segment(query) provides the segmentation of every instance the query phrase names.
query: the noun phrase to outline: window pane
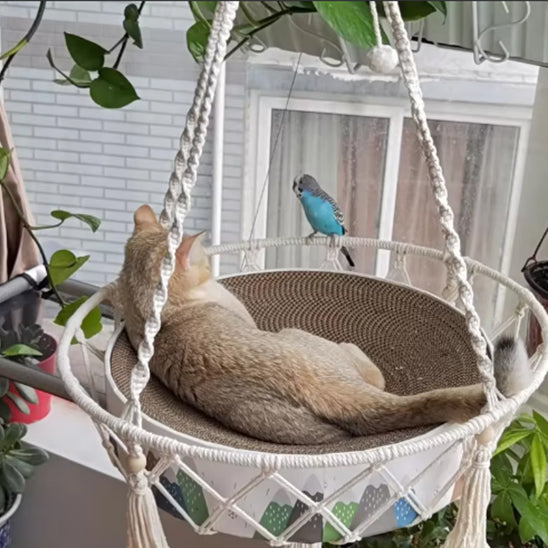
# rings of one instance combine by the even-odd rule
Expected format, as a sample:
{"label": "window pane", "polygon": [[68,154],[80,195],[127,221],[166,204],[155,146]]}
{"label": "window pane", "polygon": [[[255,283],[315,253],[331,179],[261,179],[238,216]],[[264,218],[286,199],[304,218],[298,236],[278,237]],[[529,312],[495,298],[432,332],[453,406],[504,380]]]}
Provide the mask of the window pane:
{"label": "window pane", "polygon": [[[460,236],[463,253],[496,269],[500,268],[505,237],[505,230],[512,184],[519,131],[517,127],[486,124],[432,120],[429,124],[439,155],[449,193],[449,202],[455,214],[455,226]],[[442,249],[443,239],[425,162],[416,134],[415,125],[410,119],[406,119],[404,124],[393,239]],[[409,266],[411,279],[420,286],[439,294],[445,284],[445,268],[441,265],[422,260],[411,260]],[[495,296],[494,284],[478,282],[476,296],[477,304],[486,317],[492,315]]]}
{"label": "window pane", "polygon": [[[324,190],[337,200],[345,216],[345,224],[350,236],[376,237],[378,229],[381,193],[389,120],[382,118],[295,111],[274,110],[272,114],[271,147],[270,151],[272,162],[269,179],[267,237],[309,235],[312,230],[292,189],[293,179],[300,174],[307,173],[315,177]],[[282,267],[318,267],[325,256],[325,250],[312,248],[285,248],[267,251],[266,260],[267,268]],[[375,252],[362,249],[351,251],[358,270],[370,272],[374,266]],[[343,256],[340,263],[345,267],[345,260]]]}

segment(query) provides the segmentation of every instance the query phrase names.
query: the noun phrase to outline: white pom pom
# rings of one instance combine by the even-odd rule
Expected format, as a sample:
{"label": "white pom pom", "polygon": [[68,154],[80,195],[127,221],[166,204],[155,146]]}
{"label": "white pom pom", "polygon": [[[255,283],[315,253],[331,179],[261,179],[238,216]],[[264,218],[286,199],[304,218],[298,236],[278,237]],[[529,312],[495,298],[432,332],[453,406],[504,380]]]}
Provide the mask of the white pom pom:
{"label": "white pom pom", "polygon": [[369,50],[366,54],[365,62],[370,69],[379,73],[388,73],[393,71],[398,65],[398,59],[397,52],[389,45],[381,45],[379,46],[375,46]]}

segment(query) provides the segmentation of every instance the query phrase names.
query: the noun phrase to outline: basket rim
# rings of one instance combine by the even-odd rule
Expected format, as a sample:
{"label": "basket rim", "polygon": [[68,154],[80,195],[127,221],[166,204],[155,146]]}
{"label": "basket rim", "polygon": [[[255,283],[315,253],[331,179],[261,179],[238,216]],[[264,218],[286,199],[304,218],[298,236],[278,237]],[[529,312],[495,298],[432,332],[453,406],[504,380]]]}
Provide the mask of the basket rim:
{"label": "basket rim", "polygon": [[[489,412],[484,412],[464,423],[448,425],[443,432],[436,433],[430,432],[424,440],[413,438],[391,445],[358,451],[312,455],[296,455],[265,453],[247,454],[238,449],[215,449],[196,446],[146,431],[122,418],[113,415],[104,409],[90,397],[71,371],[69,353],[72,338],[77,334],[81,322],[90,310],[109,297],[116,284],[112,283],[102,288],[82,305],[68,321],[59,343],[58,360],[58,370],[67,390],[77,404],[96,421],[111,429],[123,440],[130,440],[169,456],[177,455],[242,466],[300,468],[330,467],[380,463],[476,435],[497,421],[515,412],[541,384],[548,370],[548,352],[545,346],[541,346],[531,384],[513,397],[498,401]],[[467,267],[494,280],[512,290],[530,308],[540,324],[544,340],[548,340],[548,314],[530,291],[502,274],[472,259],[465,258]],[[361,238],[342,237],[340,241],[343,245],[368,246],[423,256],[443,260],[443,253],[435,249],[403,243]],[[286,238],[257,241],[262,247],[289,245],[308,245],[306,238],[292,239],[288,245]],[[230,248],[236,250],[245,249],[249,242],[231,244]],[[217,246],[216,252],[222,253],[223,246]]]}
{"label": "basket rim", "polygon": [[[346,271],[329,271],[329,274],[347,276],[355,276],[370,279],[387,284],[405,288],[411,291],[423,294],[427,297],[450,309],[452,313],[456,313],[464,318],[464,312],[440,297],[424,289],[411,286],[403,282],[395,280],[387,280],[380,277],[357,272]],[[247,453],[251,455],[262,454],[262,451],[238,448],[202,439],[174,429],[142,411],[143,415],[150,424],[163,428],[169,433],[187,439],[191,443],[214,449],[223,449]],[[111,390],[121,402],[125,405],[129,399],[122,392],[112,376],[112,356],[116,343],[124,330],[124,323],[122,320],[113,332],[108,341],[104,360],[106,380]],[[245,277],[280,272],[326,272],[320,268],[280,268],[278,269],[267,269],[259,271],[241,272],[216,277],[216,281],[240,277]],[[432,433],[443,432],[449,425],[443,424],[431,428],[428,432],[414,436],[404,441],[416,440],[431,436]],[[489,355],[493,356],[493,347],[492,342],[486,332],[481,329],[488,348]],[[287,453],[283,451],[283,444],[278,444],[281,449],[276,455],[291,455],[300,453]],[[320,453],[308,453],[316,455]],[[392,445],[403,442],[397,442]]]}

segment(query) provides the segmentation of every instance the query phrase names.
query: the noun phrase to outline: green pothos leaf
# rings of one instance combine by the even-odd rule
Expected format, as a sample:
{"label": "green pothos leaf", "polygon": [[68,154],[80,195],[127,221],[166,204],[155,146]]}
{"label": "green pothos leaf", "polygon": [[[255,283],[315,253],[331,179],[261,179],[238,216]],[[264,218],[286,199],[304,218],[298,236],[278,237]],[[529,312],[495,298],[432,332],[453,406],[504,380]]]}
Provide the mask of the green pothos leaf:
{"label": "green pothos leaf", "polygon": [[[101,318],[101,312],[99,307],[95,307],[84,318],[80,326],[86,338],[91,338],[102,330]],[[81,297],[75,301],[64,306],[53,321],[58,325],[65,326],[67,322],[70,318],[87,299],[87,297]]]}
{"label": "green pothos leaf", "polygon": [[68,250],[57,250],[50,259],[49,266],[50,274],[55,285],[57,285],[68,279],[88,261],[89,255],[78,257]]}
{"label": "green pothos leaf", "polygon": [[90,84],[90,95],[93,101],[104,108],[121,108],[133,102],[139,98],[131,82],[120,72],[116,69],[108,67],[104,67],[98,70],[99,76]]}
{"label": "green pothos leaf", "polygon": [[196,62],[200,62],[204,57],[207,45],[210,29],[209,23],[205,21],[198,21],[187,30],[186,37],[188,49]]}
{"label": "green pothos leaf", "polygon": [[85,69],[78,65],[74,65],[70,72],[69,76],[72,82],[65,78],[61,79],[55,79],[54,82],[59,85],[73,85],[73,82],[78,85],[83,86],[89,86],[92,80],[90,73]]}
{"label": "green pothos leaf", "polygon": [[55,210],[50,212],[50,215],[54,218],[63,222],[70,218],[74,218],[86,224],[91,228],[92,232],[96,232],[101,224],[101,220],[96,217],[92,215],[80,213],[73,213],[63,210]]}
{"label": "green pothos leaf", "polygon": [[345,1],[315,1],[314,6],[322,18],[337,34],[345,40],[355,45],[364,49],[369,49],[376,45],[376,41],[371,12],[367,2]]}
{"label": "green pothos leaf", "polygon": [[65,40],[67,48],[71,56],[75,63],[84,69],[90,71],[96,71],[103,67],[107,50],[98,44],[76,35],[65,32]]}

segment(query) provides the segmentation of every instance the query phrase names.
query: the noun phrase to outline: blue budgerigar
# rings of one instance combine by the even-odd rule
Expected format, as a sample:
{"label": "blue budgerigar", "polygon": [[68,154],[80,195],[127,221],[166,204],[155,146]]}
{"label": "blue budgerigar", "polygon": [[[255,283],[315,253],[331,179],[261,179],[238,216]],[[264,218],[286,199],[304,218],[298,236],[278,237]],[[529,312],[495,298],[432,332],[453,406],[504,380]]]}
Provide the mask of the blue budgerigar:
{"label": "blue budgerigar", "polygon": [[[306,216],[313,229],[313,233],[308,237],[313,237],[317,232],[330,236],[343,236],[347,231],[344,225],[344,217],[342,212],[337,204],[320,186],[314,177],[304,174],[293,181],[293,190],[299,199],[303,207]],[[346,247],[342,246],[341,250],[351,267],[355,265]]]}

